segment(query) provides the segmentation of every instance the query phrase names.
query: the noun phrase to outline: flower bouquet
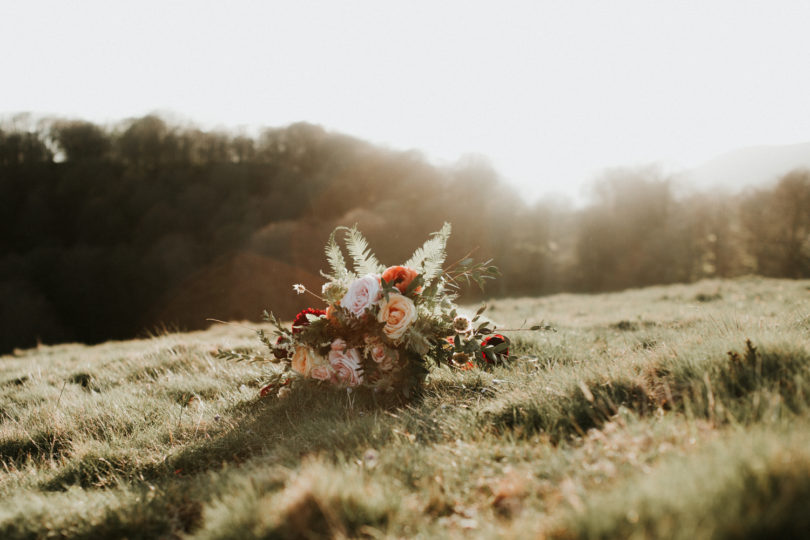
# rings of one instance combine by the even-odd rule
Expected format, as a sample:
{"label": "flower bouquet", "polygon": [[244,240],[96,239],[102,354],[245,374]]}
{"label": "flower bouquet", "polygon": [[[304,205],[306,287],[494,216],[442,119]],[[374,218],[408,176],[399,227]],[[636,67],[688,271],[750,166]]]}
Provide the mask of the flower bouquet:
{"label": "flower bouquet", "polygon": [[[486,279],[494,278],[499,272],[490,262],[476,263],[468,256],[443,270],[451,227],[447,222],[434,234],[403,265],[386,267],[371,253],[367,241],[356,228],[338,227],[329,237],[325,250],[331,272],[321,272],[325,280],[320,295],[299,284],[292,286],[298,294],[310,294],[324,304],[323,309],[307,308],[296,316],[290,327],[286,327],[273,314],[265,312],[265,318],[275,326],[275,336],[269,336],[261,329],[257,333],[273,355],[268,360],[284,366],[262,390],[262,395],[277,393],[282,396],[289,392],[289,387],[302,381],[348,389],[368,389],[375,393],[394,393],[407,399],[420,387],[432,367],[446,365],[459,369],[489,366],[509,361],[509,338],[495,332],[495,328],[489,322],[480,320],[485,306],[469,317],[461,313],[454,303],[461,284],[476,282],[482,289]],[[353,264],[350,270],[337,236],[343,232],[343,241]],[[238,353],[230,352],[225,356],[240,357]]]}

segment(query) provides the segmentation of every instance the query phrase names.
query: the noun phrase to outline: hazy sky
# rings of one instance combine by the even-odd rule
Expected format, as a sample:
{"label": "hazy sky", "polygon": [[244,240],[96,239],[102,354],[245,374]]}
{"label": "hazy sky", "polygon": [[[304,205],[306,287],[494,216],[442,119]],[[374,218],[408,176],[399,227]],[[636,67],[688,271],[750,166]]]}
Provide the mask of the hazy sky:
{"label": "hazy sky", "polygon": [[0,114],[23,111],[83,118],[102,123],[159,111],[205,126],[252,130],[259,126],[279,126],[303,120],[398,149],[419,149],[436,163],[451,163],[467,153],[486,155],[500,174],[530,199],[552,191],[576,196],[581,186],[605,167],[662,162],[670,170],[691,166],[733,148],[750,145],[798,143],[810,140],[810,2],[677,1],[497,1],[285,1],[64,1],[0,0]]}

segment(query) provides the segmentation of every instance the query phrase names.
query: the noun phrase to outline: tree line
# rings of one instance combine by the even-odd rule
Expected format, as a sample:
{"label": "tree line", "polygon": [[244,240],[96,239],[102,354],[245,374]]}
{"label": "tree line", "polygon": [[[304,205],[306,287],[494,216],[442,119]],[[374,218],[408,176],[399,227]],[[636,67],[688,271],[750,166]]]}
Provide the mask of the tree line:
{"label": "tree line", "polygon": [[417,152],[393,151],[307,123],[263,130],[257,137],[177,125],[152,115],[105,126],[77,120],[15,118],[0,124],[0,352],[44,342],[71,340],[89,342],[132,337],[160,327],[191,329],[207,326],[206,317],[257,319],[265,306],[288,318],[306,301],[289,297],[295,280],[317,288],[318,270],[324,267],[323,245],[333,226],[358,224],[383,262],[399,263],[446,220],[453,224],[449,258],[462,258],[472,247],[476,258],[493,258],[503,274],[485,294],[497,296],[540,295],[563,291],[592,292],[754,273],[773,277],[810,278],[810,171],[797,169],[771,184],[735,196],[709,192],[677,197],[676,184],[653,168],[608,171],[593,184],[594,199],[586,208],[576,208],[550,200],[527,205],[484,160],[469,157],[450,167],[433,166]]}

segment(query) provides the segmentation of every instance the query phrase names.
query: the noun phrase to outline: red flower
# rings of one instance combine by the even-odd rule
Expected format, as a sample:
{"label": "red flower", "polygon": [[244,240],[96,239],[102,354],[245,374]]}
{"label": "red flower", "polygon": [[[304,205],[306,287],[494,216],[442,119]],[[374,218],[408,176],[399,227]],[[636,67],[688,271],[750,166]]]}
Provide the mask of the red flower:
{"label": "red flower", "polygon": [[[499,334],[494,334],[482,340],[481,347],[483,348],[489,346],[495,347],[503,343],[507,342],[506,338]],[[509,350],[508,348],[496,354],[499,360],[505,360],[509,355]],[[493,362],[492,361],[489,354],[483,353],[483,358],[489,363]]]}
{"label": "red flower", "polygon": [[276,347],[273,348],[273,353],[276,359],[283,359],[289,357],[289,350],[284,346],[290,339],[285,335],[279,335],[276,341]]}
{"label": "red flower", "polygon": [[260,390],[260,397],[265,397],[271,393],[275,390],[275,385],[271,383]]}
{"label": "red flower", "polygon": [[[387,283],[394,286],[403,294],[407,291],[408,287],[417,276],[418,272],[411,268],[403,266],[394,266],[386,269],[383,273],[381,277]],[[421,287],[418,287],[414,292],[421,292]]]}
{"label": "red flower", "polygon": [[312,308],[306,308],[297,315],[294,320],[292,324],[292,331],[294,335],[302,331],[307,326],[311,323],[310,322],[307,317],[307,315],[322,316],[326,315],[326,311],[318,309]]}

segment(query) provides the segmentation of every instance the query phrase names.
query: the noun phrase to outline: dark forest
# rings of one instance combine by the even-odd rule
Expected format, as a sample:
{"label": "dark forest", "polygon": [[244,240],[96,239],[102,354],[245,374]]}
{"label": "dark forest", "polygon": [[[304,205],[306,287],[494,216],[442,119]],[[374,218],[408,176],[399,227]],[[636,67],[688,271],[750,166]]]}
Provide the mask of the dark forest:
{"label": "dark forest", "polygon": [[675,183],[652,168],[608,171],[592,185],[593,197],[588,207],[576,208],[550,200],[526,204],[483,159],[467,158],[450,167],[435,167],[418,153],[379,148],[361,140],[302,123],[265,131],[254,137],[174,125],[154,115],[105,126],[82,121],[54,119],[0,124],[0,352],[58,341],[94,342],[132,337],[162,330],[206,328],[206,318],[259,320],[265,307],[287,318],[308,303],[293,294],[291,284],[300,282],[317,291],[325,241],[334,226],[358,224],[383,263],[398,264],[446,220],[453,224],[449,260],[463,257],[471,247],[477,259],[492,258],[503,274],[485,294],[473,292],[466,298],[541,295],[564,291],[595,292],[749,274],[795,278],[810,277],[810,171],[800,169],[737,195],[707,192],[678,197]]}

